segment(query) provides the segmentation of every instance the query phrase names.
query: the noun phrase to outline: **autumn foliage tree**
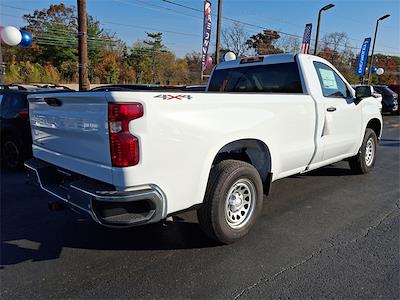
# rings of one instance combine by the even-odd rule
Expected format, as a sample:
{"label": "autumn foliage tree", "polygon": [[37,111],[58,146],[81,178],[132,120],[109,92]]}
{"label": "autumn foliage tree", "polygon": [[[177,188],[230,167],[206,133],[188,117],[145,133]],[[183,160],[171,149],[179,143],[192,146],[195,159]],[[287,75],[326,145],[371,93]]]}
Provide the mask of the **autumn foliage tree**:
{"label": "autumn foliage tree", "polygon": [[246,42],[249,48],[253,48],[257,55],[282,53],[283,51],[275,46],[276,43],[280,36],[278,32],[273,30],[266,29],[261,32],[251,36],[250,37]]}
{"label": "autumn foliage tree", "polygon": [[[62,3],[51,5],[46,9],[36,10],[31,14],[24,15],[23,18],[27,24],[22,29],[30,32],[34,37],[34,43],[29,48],[13,47],[4,46],[4,60],[16,64],[20,64],[21,72],[24,71],[24,75],[18,78],[14,75],[7,76],[7,81],[15,81],[20,80],[33,82],[49,80],[53,82],[58,82],[62,78],[67,81],[75,81],[78,75],[70,73],[78,71],[77,64],[78,62],[77,13],[75,8],[66,6]],[[113,48],[115,44],[120,43],[120,41],[114,39],[112,34],[106,32],[100,25],[99,21],[89,15],[88,18],[88,53],[91,66],[95,66],[101,59],[105,50]],[[40,70],[36,63],[43,67]],[[31,65],[35,66],[33,69]]]}

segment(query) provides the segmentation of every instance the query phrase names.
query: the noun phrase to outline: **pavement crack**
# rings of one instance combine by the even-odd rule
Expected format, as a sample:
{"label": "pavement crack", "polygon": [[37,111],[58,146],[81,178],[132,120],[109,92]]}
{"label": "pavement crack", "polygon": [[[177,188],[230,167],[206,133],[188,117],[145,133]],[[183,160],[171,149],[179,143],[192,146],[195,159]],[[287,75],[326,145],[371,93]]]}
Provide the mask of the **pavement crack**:
{"label": "pavement crack", "polygon": [[249,285],[236,294],[234,297],[235,300],[241,297],[250,290],[255,288],[261,284],[266,283],[272,281],[287,271],[291,271],[306,263],[311,260],[315,257],[332,248],[338,247],[336,253],[342,248],[350,244],[357,242],[362,239],[367,237],[371,231],[378,227],[395,212],[400,209],[400,201],[395,203],[395,207],[383,216],[376,220],[375,224],[371,225],[365,229],[363,233],[359,236],[353,239],[340,243],[335,244],[331,242],[326,246],[319,249],[313,252],[300,261],[292,265],[290,265],[273,274],[272,276],[263,276],[253,284]]}

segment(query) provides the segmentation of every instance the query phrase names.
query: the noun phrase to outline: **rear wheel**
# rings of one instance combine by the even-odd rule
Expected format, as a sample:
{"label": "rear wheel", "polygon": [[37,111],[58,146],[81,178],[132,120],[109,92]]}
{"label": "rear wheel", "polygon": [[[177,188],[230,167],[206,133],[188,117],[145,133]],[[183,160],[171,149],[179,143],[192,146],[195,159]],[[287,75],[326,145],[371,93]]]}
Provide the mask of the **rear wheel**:
{"label": "rear wheel", "polygon": [[1,148],[2,163],[4,167],[11,169],[17,169],[22,168],[25,156],[24,156],[22,144],[18,139],[12,136],[8,135],[6,136],[5,136],[2,142]]}
{"label": "rear wheel", "polygon": [[367,127],[363,141],[363,142],[357,155],[349,159],[349,163],[350,167],[354,173],[359,174],[365,174],[369,172],[373,169],[376,160],[377,142],[377,137],[375,132],[371,129]]}
{"label": "rear wheel", "polygon": [[200,225],[204,232],[211,238],[220,242],[227,244],[237,241],[248,233],[262,209],[263,194],[262,183],[259,173],[253,166],[243,161],[229,160],[225,160],[214,166],[211,172],[203,205],[198,211],[198,217]]}

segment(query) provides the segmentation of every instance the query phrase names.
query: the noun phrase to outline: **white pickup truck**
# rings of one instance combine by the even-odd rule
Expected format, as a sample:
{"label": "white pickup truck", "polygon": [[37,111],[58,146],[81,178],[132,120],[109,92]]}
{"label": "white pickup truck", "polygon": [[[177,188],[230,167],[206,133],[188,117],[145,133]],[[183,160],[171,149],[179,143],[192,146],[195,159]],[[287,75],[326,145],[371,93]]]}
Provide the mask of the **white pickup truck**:
{"label": "white pickup truck", "polygon": [[208,236],[223,243],[232,243],[247,233],[262,210],[263,194],[268,194],[273,181],[298,173],[302,173],[346,159],[354,172],[367,173],[373,168],[376,157],[377,143],[382,131],[381,104],[372,96],[369,86],[359,86],[354,90],[341,74],[328,62],[316,56],[283,54],[244,58],[219,64],[214,70],[205,92],[137,91],[106,91],[32,95],[29,100],[29,105],[34,157],[25,164],[29,174],[46,191],[71,208],[87,214],[100,224],[117,228],[157,222],[184,210],[196,209],[200,225]]}

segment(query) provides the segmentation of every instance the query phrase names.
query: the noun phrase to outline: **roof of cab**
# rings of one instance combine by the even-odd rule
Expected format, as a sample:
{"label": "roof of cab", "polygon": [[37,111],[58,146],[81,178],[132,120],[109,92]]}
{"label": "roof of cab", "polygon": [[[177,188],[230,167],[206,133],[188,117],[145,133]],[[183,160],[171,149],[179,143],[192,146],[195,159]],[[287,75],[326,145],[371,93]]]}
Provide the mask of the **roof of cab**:
{"label": "roof of cab", "polygon": [[287,63],[296,61],[294,59],[296,54],[272,54],[270,55],[261,55],[258,57],[264,57],[263,61],[261,62],[241,63],[242,60],[248,58],[248,57],[236,59],[236,60],[222,62],[216,66],[216,70],[224,69],[241,67],[245,67],[257,65],[273,64],[280,63]]}

